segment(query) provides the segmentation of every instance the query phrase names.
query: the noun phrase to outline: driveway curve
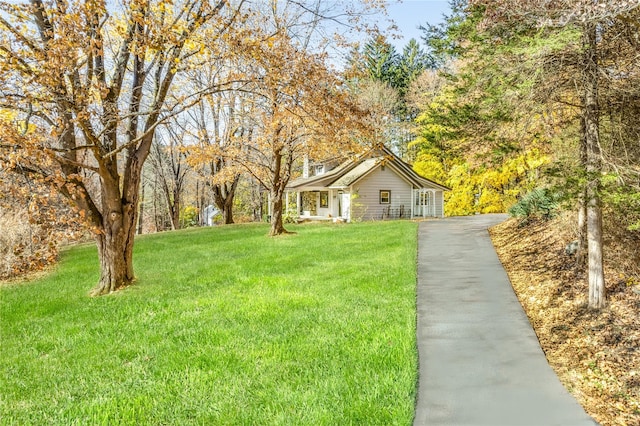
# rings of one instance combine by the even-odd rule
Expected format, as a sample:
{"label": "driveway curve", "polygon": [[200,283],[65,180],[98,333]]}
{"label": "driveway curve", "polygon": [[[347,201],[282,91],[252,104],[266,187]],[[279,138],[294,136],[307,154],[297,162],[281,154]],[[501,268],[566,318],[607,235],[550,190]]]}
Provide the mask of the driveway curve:
{"label": "driveway curve", "polygon": [[417,336],[419,359],[419,385],[414,425],[525,426],[592,426],[597,424],[565,389],[547,362],[536,335],[514,292],[489,238],[487,228],[506,219],[506,215],[481,215],[422,222],[419,228],[417,318]]}

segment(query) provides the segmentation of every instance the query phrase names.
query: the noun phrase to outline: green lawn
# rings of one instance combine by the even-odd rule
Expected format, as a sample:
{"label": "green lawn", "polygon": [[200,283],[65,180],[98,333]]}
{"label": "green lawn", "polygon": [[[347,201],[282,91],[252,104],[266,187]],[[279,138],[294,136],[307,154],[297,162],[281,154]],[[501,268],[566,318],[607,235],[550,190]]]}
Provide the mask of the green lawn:
{"label": "green lawn", "polygon": [[93,246],[75,247],[65,252],[55,273],[35,282],[0,288],[0,425],[191,425],[287,425],[412,424],[417,377],[417,355],[415,339],[416,224],[408,221],[336,225],[308,225],[288,227],[298,234],[267,238],[268,226],[246,225],[179,231],[138,238],[135,255],[136,285],[112,295],[89,299],[88,293],[98,280],[98,256]]}

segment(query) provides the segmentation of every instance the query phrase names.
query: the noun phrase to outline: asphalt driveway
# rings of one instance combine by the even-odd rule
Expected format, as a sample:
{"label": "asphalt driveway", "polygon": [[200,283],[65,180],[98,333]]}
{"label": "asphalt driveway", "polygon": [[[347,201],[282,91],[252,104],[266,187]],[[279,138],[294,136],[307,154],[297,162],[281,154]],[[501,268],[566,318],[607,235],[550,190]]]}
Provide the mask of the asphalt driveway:
{"label": "asphalt driveway", "polygon": [[418,280],[418,316],[417,335],[419,355],[419,387],[414,425],[469,425],[514,426],[518,425],[549,426],[596,425],[591,418],[561,384],[548,364],[534,332],[498,259],[486,229],[504,220],[506,215],[481,215],[422,222],[419,229]]}

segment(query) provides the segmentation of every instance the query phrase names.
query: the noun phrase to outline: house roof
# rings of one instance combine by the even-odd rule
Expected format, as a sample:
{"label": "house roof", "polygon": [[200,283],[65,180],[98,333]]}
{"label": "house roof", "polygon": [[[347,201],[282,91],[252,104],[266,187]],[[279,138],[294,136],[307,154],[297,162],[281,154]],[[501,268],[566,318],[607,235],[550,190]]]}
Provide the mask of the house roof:
{"label": "house roof", "polygon": [[314,188],[321,187],[339,189],[349,187],[376,168],[382,165],[388,165],[394,169],[398,174],[402,176],[418,188],[431,188],[445,190],[451,189],[421,176],[413,170],[411,166],[403,161],[384,145],[379,145],[356,159],[347,161],[343,163],[334,169],[323,174],[307,178],[300,178],[293,181],[288,185],[288,189],[296,189],[313,187]]}
{"label": "house roof", "polygon": [[365,160],[330,184],[329,187],[332,188],[345,188],[351,185],[368,173],[378,165],[384,158],[370,158]]}
{"label": "house roof", "polygon": [[337,167],[320,175],[313,176],[306,178],[299,178],[289,183],[287,187],[293,189],[303,187],[326,187],[357,165],[358,163],[351,160],[342,163]]}

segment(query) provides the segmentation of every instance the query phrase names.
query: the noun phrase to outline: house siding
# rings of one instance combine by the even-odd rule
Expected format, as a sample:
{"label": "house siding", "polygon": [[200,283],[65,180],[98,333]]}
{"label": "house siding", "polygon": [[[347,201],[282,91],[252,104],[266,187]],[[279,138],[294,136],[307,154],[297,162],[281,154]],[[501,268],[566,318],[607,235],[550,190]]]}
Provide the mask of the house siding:
{"label": "house siding", "polygon": [[[378,167],[353,186],[352,193],[358,193],[357,198],[352,201],[352,219],[358,218],[364,220],[379,220],[383,218],[383,214],[389,207],[392,209],[398,209],[403,205],[406,214],[410,214],[411,208],[411,185],[399,176],[389,167]],[[387,190],[391,191],[391,204],[380,204],[379,195],[380,190]]]}

